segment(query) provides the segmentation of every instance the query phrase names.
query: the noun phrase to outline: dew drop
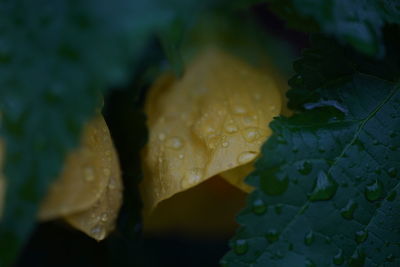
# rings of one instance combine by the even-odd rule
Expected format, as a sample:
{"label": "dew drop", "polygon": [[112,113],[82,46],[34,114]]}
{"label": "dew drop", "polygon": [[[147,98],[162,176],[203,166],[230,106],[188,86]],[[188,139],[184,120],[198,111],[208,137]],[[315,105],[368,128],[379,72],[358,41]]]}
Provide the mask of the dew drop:
{"label": "dew drop", "polygon": [[261,175],[260,183],[261,187],[265,193],[272,196],[281,195],[287,191],[289,184],[289,180],[287,176],[279,177],[274,173],[269,171],[264,171]]}
{"label": "dew drop", "polygon": [[303,175],[305,175],[309,174],[312,170],[312,164],[308,161],[303,161],[298,167],[298,172]]}
{"label": "dew drop", "polygon": [[248,250],[248,242],[246,240],[242,239],[239,239],[234,242],[234,251],[237,255],[241,255],[245,254]]}
{"label": "dew drop", "polygon": [[397,169],[393,167],[392,167],[387,170],[389,171],[387,171],[390,177],[395,178],[397,175]]}
{"label": "dew drop", "polygon": [[256,199],[252,204],[252,210],[255,214],[260,215],[264,214],[266,212],[267,208],[267,206],[262,199]]}
{"label": "dew drop", "polygon": [[338,185],[333,179],[324,172],[320,171],[316,180],[313,191],[310,196],[310,201],[328,200],[332,198],[335,195]]}
{"label": "dew drop", "polygon": [[386,261],[390,262],[394,262],[395,258],[396,257],[392,254],[390,254],[386,257]]}
{"label": "dew drop", "polygon": [[356,250],[352,256],[351,257],[349,261],[349,266],[353,267],[357,267],[364,266],[366,256],[365,253],[360,250]]}
{"label": "dew drop", "polygon": [[104,213],[100,216],[102,217],[100,218],[102,222],[107,222],[109,217],[108,214],[109,213]]}
{"label": "dew drop", "polygon": [[276,242],[279,238],[279,232],[275,229],[272,229],[268,230],[268,231],[266,235],[266,239],[271,243]]}
{"label": "dew drop", "polygon": [[227,148],[229,146],[229,142],[223,142],[222,145],[222,147]]}
{"label": "dew drop", "polygon": [[307,233],[306,234],[304,238],[304,243],[308,246],[309,246],[313,243],[314,239],[314,234],[312,230]]}
{"label": "dew drop", "polygon": [[84,177],[86,181],[90,182],[94,180],[94,173],[93,168],[89,167],[86,167],[84,170]]}
{"label": "dew drop", "polygon": [[248,128],[243,131],[243,135],[244,139],[248,142],[253,142],[260,138],[260,134],[258,129],[254,127],[250,127],[252,128]]}
{"label": "dew drop", "polygon": [[184,160],[184,154],[179,154],[178,158],[182,160],[183,158]]}
{"label": "dew drop", "polygon": [[247,110],[242,106],[238,105],[239,106],[235,106],[233,109],[233,113],[237,115],[243,115],[247,113]]}
{"label": "dew drop", "polygon": [[274,105],[271,105],[269,108],[270,111],[274,111],[278,108]]}
{"label": "dew drop", "polygon": [[181,181],[181,184],[182,188],[186,188],[190,186],[199,182],[203,176],[203,169],[199,168],[192,168]]}
{"label": "dew drop", "polygon": [[251,161],[256,157],[257,153],[255,152],[249,151],[244,152],[240,153],[237,159],[237,162],[240,164],[244,164]]}
{"label": "dew drop", "polygon": [[366,186],[365,191],[365,197],[366,197],[368,201],[375,201],[379,199],[382,195],[383,191],[383,186],[381,182],[377,180],[375,182],[371,184]]}
{"label": "dew drop", "polygon": [[238,130],[237,126],[233,124],[227,124],[225,127],[225,131],[230,134],[236,133]]}
{"label": "dew drop", "polygon": [[181,138],[177,137],[172,137],[168,138],[166,142],[166,146],[169,148],[178,150],[179,149],[183,147],[183,140],[182,142]]}
{"label": "dew drop", "polygon": [[357,202],[356,204],[353,200],[349,200],[344,208],[341,209],[340,213],[343,218],[349,220],[353,219],[353,216],[355,211],[357,207]]}
{"label": "dew drop", "polygon": [[103,227],[99,226],[96,226],[92,228],[90,232],[91,232],[92,235],[96,236],[96,238],[101,240],[102,239],[105,237],[106,233]]}
{"label": "dew drop", "polygon": [[305,264],[306,267],[316,267],[315,263],[310,260],[311,259],[306,259]]}
{"label": "dew drop", "polygon": [[166,135],[163,133],[159,133],[158,136],[158,138],[160,141],[164,141],[166,139]]}
{"label": "dew drop", "polygon": [[355,233],[355,238],[356,242],[360,244],[361,243],[362,243],[366,240],[368,236],[368,232],[364,231],[365,230],[360,230]]}
{"label": "dew drop", "polygon": [[336,265],[342,265],[344,262],[343,250],[340,249],[337,254],[333,257],[333,263]]}

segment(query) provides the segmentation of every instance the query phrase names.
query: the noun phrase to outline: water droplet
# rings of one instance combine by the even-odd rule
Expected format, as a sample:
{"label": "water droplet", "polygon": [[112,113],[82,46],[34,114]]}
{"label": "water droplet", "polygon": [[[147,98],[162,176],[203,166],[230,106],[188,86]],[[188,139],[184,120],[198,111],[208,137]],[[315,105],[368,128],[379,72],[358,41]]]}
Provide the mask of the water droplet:
{"label": "water droplet", "polygon": [[228,133],[232,134],[237,132],[238,130],[237,126],[233,124],[227,124],[225,127],[225,131]]}
{"label": "water droplet", "polygon": [[279,215],[282,213],[283,205],[282,204],[279,204],[275,205],[274,209],[276,214]]}
{"label": "water droplet", "polygon": [[109,217],[108,214],[109,213],[103,213],[101,216],[101,221],[103,222],[107,222]]}
{"label": "water droplet", "polygon": [[366,186],[365,191],[365,197],[366,197],[368,201],[375,201],[379,199],[382,195],[383,191],[383,186],[381,182],[377,180],[375,182],[371,184]]}
{"label": "water droplet", "polygon": [[260,215],[264,214],[266,212],[267,208],[267,206],[262,199],[256,199],[252,204],[252,210],[255,214]]}
{"label": "water droplet", "polygon": [[169,148],[178,150],[179,149],[183,147],[183,140],[182,142],[181,138],[177,137],[172,137],[168,138],[166,142],[166,146]]}
{"label": "water droplet", "polygon": [[364,252],[358,249],[357,249],[351,257],[349,261],[349,266],[354,267],[359,267],[364,266],[366,256]]}
{"label": "water droplet", "polygon": [[91,232],[92,235],[96,236],[96,238],[101,240],[102,238],[103,240],[106,234],[105,229],[103,227],[99,226],[96,226],[92,228],[90,232]]}
{"label": "water droplet", "polygon": [[310,259],[306,259],[305,264],[306,267],[316,267],[315,263],[313,263]]}
{"label": "water droplet", "polygon": [[239,106],[235,106],[233,109],[233,113],[237,115],[243,115],[247,113],[247,110],[242,106],[238,105]]}
{"label": "water droplet", "polygon": [[229,142],[223,142],[222,144],[222,148],[223,147],[225,148],[229,146]]}
{"label": "water droplet", "polygon": [[237,159],[237,161],[239,164],[243,164],[251,161],[256,157],[257,153],[255,152],[249,151],[244,152],[240,153]]}
{"label": "water droplet", "polygon": [[109,176],[111,174],[111,170],[108,168],[103,168],[103,173],[105,176]]}
{"label": "water droplet", "polygon": [[392,167],[387,170],[389,171],[387,171],[390,177],[395,178],[397,175],[397,169],[393,167]]}
{"label": "water droplet", "polygon": [[392,254],[390,254],[386,257],[386,261],[390,262],[394,262],[395,258],[396,257]]}
{"label": "water droplet", "polygon": [[276,111],[277,109],[278,108],[274,105],[271,105],[269,108],[270,111]]}
{"label": "water droplet", "polygon": [[307,161],[303,161],[298,167],[298,172],[303,175],[305,175],[309,174],[312,170],[312,165],[311,163]]}
{"label": "water droplet", "polygon": [[378,145],[379,143],[380,142],[376,139],[373,140],[373,145]]}
{"label": "water droplet", "polygon": [[248,242],[246,240],[242,239],[239,239],[234,242],[234,251],[237,255],[241,255],[245,254],[248,250]]}
{"label": "water droplet", "polygon": [[276,176],[272,171],[266,171],[260,174],[261,178],[260,181],[261,187],[266,194],[274,196],[277,195],[281,195],[287,191],[289,184],[289,180],[287,176],[281,177]]}
{"label": "water droplet", "polygon": [[163,133],[159,133],[158,136],[158,138],[160,141],[164,141],[166,139],[166,135]]}
{"label": "water droplet", "polygon": [[186,188],[190,186],[199,182],[203,176],[203,169],[199,168],[194,168],[188,172],[185,177],[181,180],[181,184],[182,188]]}
{"label": "water droplet", "polygon": [[320,171],[316,180],[313,191],[310,196],[310,201],[328,200],[332,198],[335,195],[338,185],[333,179],[324,172]]}
{"label": "water droplet", "polygon": [[363,230],[362,230],[355,232],[355,239],[357,243],[362,243],[366,240],[368,236],[368,232]]}
{"label": "water droplet", "polygon": [[312,230],[307,233],[306,234],[304,238],[304,243],[308,246],[309,246],[313,243],[314,239],[314,235]]}
{"label": "water droplet", "polygon": [[93,168],[89,167],[86,167],[84,170],[84,177],[86,181],[90,182],[94,180],[94,173]]}
{"label": "water droplet", "polygon": [[300,150],[296,147],[293,147],[292,150],[293,153],[296,153]]}
{"label": "water droplet", "polygon": [[333,263],[336,265],[340,265],[344,263],[344,260],[343,251],[344,250],[340,249],[337,254],[333,257]]}
{"label": "water droplet", "polygon": [[266,239],[271,243],[276,242],[279,238],[279,232],[275,229],[272,229],[268,230],[268,231],[266,235]]}
{"label": "water droplet", "polygon": [[111,191],[112,190],[116,188],[116,182],[114,178],[112,176],[109,182],[108,187]]}
{"label": "water droplet", "polygon": [[184,154],[179,154],[178,158],[182,160],[183,158],[184,160]]}
{"label": "water droplet", "polygon": [[254,127],[250,127],[252,128],[248,128],[243,131],[243,135],[244,139],[248,142],[253,142],[258,139],[260,138],[260,134],[258,129]]}
{"label": "water droplet", "polygon": [[396,199],[397,195],[397,191],[392,191],[387,198],[388,201],[394,201]]}
{"label": "water droplet", "polygon": [[340,210],[341,216],[345,219],[349,220],[353,219],[353,216],[355,211],[357,207],[357,202],[356,204],[353,200],[349,200],[344,208]]}

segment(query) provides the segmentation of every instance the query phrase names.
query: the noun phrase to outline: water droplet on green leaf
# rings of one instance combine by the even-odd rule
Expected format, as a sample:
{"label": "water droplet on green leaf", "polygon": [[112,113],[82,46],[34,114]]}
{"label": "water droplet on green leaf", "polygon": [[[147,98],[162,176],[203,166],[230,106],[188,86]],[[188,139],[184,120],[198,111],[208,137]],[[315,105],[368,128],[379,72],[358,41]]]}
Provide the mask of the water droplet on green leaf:
{"label": "water droplet on green leaf", "polygon": [[360,250],[356,250],[352,256],[351,257],[349,261],[349,266],[354,267],[360,267],[364,266],[365,261],[365,257],[366,257],[365,253]]}
{"label": "water droplet on green leaf", "polygon": [[314,188],[310,196],[310,201],[328,200],[332,198],[335,195],[338,185],[332,178],[325,173],[325,172],[321,171],[318,175],[315,183]]}
{"label": "water droplet on green leaf", "polygon": [[363,230],[362,230],[355,232],[355,239],[357,243],[362,243],[366,240],[368,236],[368,232]]}
{"label": "water droplet on green leaf", "polygon": [[275,229],[272,229],[268,230],[268,231],[266,235],[266,239],[271,243],[276,242],[279,238],[279,232]]}
{"label": "water droplet on green leaf", "polygon": [[308,246],[309,246],[313,243],[314,239],[314,234],[312,230],[310,231],[305,235],[304,239],[304,243]]}
{"label": "water droplet on green leaf", "polygon": [[346,205],[343,209],[341,209],[340,213],[343,218],[349,220],[353,219],[354,211],[355,211],[357,207],[357,202],[356,204],[353,200],[349,200]]}
{"label": "water droplet on green leaf", "polygon": [[237,255],[241,255],[245,254],[248,250],[248,242],[246,240],[242,239],[239,239],[235,241],[234,246],[234,251]]}
{"label": "water droplet on green leaf", "polygon": [[387,198],[389,202],[390,201],[394,201],[396,199],[397,195],[397,191],[392,191]]}
{"label": "water droplet on green leaf", "polygon": [[260,179],[261,187],[265,193],[272,196],[281,195],[286,192],[287,189],[289,184],[289,180],[287,176],[282,177],[278,177],[272,172],[264,172],[261,176],[261,181]]}
{"label": "water droplet on green leaf", "polygon": [[256,199],[252,204],[252,210],[255,214],[260,215],[264,214],[267,209],[267,206],[262,199]]}
{"label": "water droplet on green leaf", "polygon": [[336,265],[340,265],[344,263],[344,260],[343,251],[340,249],[337,254],[333,257],[333,263]]}
{"label": "water droplet on green leaf", "polygon": [[375,201],[377,200],[382,196],[383,192],[383,186],[381,182],[377,180],[375,182],[371,184],[366,186],[365,191],[365,197],[366,197],[368,201]]}
{"label": "water droplet on green leaf", "polygon": [[309,174],[312,170],[312,165],[311,163],[307,161],[303,161],[298,167],[298,172],[303,175],[305,175]]}

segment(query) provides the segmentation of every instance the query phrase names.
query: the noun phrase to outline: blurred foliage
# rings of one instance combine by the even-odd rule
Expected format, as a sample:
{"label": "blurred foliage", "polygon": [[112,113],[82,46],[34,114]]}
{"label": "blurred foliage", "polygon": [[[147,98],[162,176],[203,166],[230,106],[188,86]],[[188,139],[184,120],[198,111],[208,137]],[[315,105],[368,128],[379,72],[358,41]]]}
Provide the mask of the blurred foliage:
{"label": "blurred foliage", "polygon": [[313,32],[320,31],[325,34],[333,36],[341,42],[350,44],[357,50],[371,56],[383,57],[385,53],[385,48],[383,44],[383,40],[382,29],[385,24],[400,24],[400,6],[397,0],[386,0],[382,1],[366,0],[334,0],[324,1],[302,0],[265,0],[270,3],[272,9],[286,20],[287,24],[291,27],[309,32]]}

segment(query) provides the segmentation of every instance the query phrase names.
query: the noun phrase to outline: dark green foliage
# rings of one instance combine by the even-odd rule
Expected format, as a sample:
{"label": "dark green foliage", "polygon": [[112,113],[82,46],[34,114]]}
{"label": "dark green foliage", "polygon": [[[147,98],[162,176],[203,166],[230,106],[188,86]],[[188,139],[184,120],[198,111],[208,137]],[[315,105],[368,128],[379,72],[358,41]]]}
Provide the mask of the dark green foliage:
{"label": "dark green foliage", "polygon": [[[396,266],[400,264],[399,251],[400,200],[397,196],[400,189],[400,177],[397,172],[400,167],[400,114],[399,110],[400,98],[400,87],[394,83],[368,75],[359,73],[344,76],[317,90],[320,97],[332,102],[336,105],[317,105],[309,110],[289,118],[279,118],[270,124],[274,134],[264,146],[262,152],[263,156],[256,162],[256,168],[247,181],[257,189],[249,197],[247,206],[237,219],[241,226],[232,242],[233,250],[227,254],[223,260],[228,266],[334,266],[343,263],[350,266]],[[237,240],[247,244],[248,250],[244,253],[235,253]],[[254,211],[253,204],[262,201],[268,208],[261,214]],[[288,186],[276,194],[271,192],[271,187],[281,188],[281,181],[288,180]],[[272,230],[276,234],[274,239],[270,238]],[[267,180],[276,181],[265,186]]]}
{"label": "dark green foliage", "polygon": [[0,6],[0,110],[2,114],[1,133],[7,144],[7,153],[5,161],[5,173],[7,180],[6,204],[0,227],[0,266],[10,263],[18,249],[29,235],[36,217],[37,208],[50,183],[56,178],[61,167],[66,153],[77,144],[82,126],[95,112],[101,105],[101,95],[108,85],[122,82],[125,77],[127,64],[133,62],[147,40],[147,36],[168,22],[172,11],[153,1],[71,1],[63,0],[51,1],[1,1]]}
{"label": "dark green foliage", "polygon": [[325,1],[303,0],[266,0],[274,11],[284,18],[289,26],[309,32],[313,32],[320,31],[334,37],[341,42],[350,44],[357,50],[366,54],[380,57],[384,55],[384,51],[382,29],[386,23],[400,24],[400,3],[396,0],[386,0],[382,1],[370,0],[333,0]]}

